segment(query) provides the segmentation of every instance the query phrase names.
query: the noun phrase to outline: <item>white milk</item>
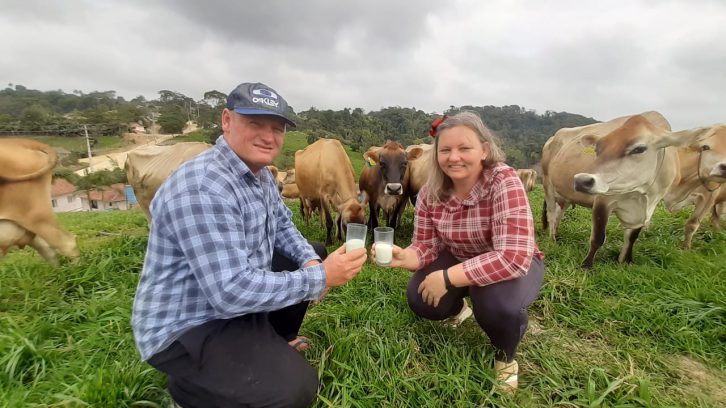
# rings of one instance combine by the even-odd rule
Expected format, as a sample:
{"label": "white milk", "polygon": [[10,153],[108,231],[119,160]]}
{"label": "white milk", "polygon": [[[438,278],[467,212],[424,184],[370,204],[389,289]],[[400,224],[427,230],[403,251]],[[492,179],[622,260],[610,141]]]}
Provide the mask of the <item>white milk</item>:
{"label": "white milk", "polygon": [[364,240],[360,239],[350,239],[346,241],[346,252],[350,252],[356,249],[362,248],[366,247],[365,246]]}
{"label": "white milk", "polygon": [[376,255],[376,260],[377,264],[384,266],[390,264],[392,260],[392,253],[393,245],[386,243],[375,243]]}

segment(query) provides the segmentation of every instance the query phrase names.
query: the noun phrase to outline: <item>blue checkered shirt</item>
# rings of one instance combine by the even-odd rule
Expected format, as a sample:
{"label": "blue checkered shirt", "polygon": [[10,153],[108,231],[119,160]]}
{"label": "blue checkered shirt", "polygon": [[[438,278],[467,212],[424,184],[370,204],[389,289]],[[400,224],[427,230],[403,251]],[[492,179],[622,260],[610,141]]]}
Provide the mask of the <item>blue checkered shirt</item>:
{"label": "blue checkered shirt", "polygon": [[319,297],[325,286],[325,274],[322,264],[283,273],[270,271],[273,249],[302,265],[319,258],[291,221],[291,212],[282,201],[271,173],[264,167],[257,178],[221,137],[213,148],[184,164],[161,186],[151,204],[152,223],[144,264],[133,305],[132,324],[137,346],[144,361],[165,349],[185,331],[214,319],[227,319],[246,314],[271,311]]}

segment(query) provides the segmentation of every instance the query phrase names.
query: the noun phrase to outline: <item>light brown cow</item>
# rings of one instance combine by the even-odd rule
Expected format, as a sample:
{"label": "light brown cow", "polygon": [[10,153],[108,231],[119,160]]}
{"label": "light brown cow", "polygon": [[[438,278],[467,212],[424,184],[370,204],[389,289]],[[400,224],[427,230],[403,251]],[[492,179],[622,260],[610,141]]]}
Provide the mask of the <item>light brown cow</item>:
{"label": "light brown cow", "polygon": [[648,112],[641,114],[617,118],[607,122],[572,128],[561,129],[547,141],[543,149],[543,164],[545,198],[542,222],[545,227],[549,224],[550,234],[553,239],[564,210],[574,204],[592,208],[592,227],[589,252],[583,263],[583,267],[591,268],[595,254],[605,241],[605,229],[609,214],[614,212],[625,229],[623,246],[618,258],[620,262],[632,262],[632,248],[642,228],[649,223],[657,204],[678,182],[680,169],[676,146],[682,146],[696,142],[703,133],[703,129],[678,132],[672,132],[666,119],[658,112]]}
{"label": "light brown cow", "polygon": [[712,213],[711,220],[713,228],[717,230],[721,230],[721,224],[722,220],[726,215],[726,183],[723,183],[720,188],[713,207],[712,208]]}
{"label": "light brown cow", "polygon": [[407,146],[406,151],[409,157],[408,165],[409,169],[408,186],[408,194],[411,204],[415,206],[417,196],[419,191],[428,180],[430,171],[435,163],[432,162],[432,154],[433,156],[432,144],[422,144],[418,145]]}
{"label": "light brown cow", "polygon": [[334,139],[320,139],[304,149],[296,152],[295,157],[295,176],[300,195],[301,202],[319,202],[322,210],[321,218],[325,217],[327,230],[326,244],[330,245],[332,241],[331,233],[333,222],[330,212],[330,207],[336,207],[338,214],[336,218],[337,236],[340,240],[344,239],[347,223],[365,223],[365,212],[362,203],[363,199],[359,193],[354,177],[352,165],[343,147],[339,141]]}
{"label": "light brown cow", "polygon": [[150,204],[154,196],[161,185],[180,165],[212,147],[210,144],[198,142],[186,142],[165,146],[151,146],[139,148],[129,152],[124,166],[129,184],[133,187],[137,199],[149,222],[151,222],[151,215],[149,211]]}
{"label": "light brown cow", "polygon": [[22,248],[27,245],[33,247],[49,263],[57,265],[57,253],[70,257],[80,256],[75,237],[59,226],[51,205],[51,188],[52,170],[58,161],[56,151],[44,144],[33,140],[14,139],[0,139],[0,252],[6,254],[9,248],[15,246]]}
{"label": "light brown cow", "polygon": [[296,183],[295,170],[294,168],[287,171],[285,177],[282,181],[283,186],[281,191],[281,195],[283,198],[292,199],[299,198],[300,195],[298,187]]}
{"label": "light brown cow", "polygon": [[696,205],[693,213],[686,223],[684,244],[686,248],[691,248],[693,236],[698,229],[702,220],[710,211],[715,210],[721,187],[726,180],[726,125],[717,125],[712,127],[694,143],[686,147],[678,149],[678,155],[680,166],[680,179],[664,198],[664,203],[669,211],[678,211],[692,204]]}
{"label": "light brown cow", "polygon": [[536,184],[537,172],[532,169],[517,169],[517,174],[522,182],[526,192],[531,192],[534,188]]}
{"label": "light brown cow", "polygon": [[383,147],[372,146],[363,155],[367,164],[361,173],[359,184],[361,191],[365,192],[368,198],[370,212],[368,221],[368,225],[371,230],[378,226],[378,218],[379,210],[383,210],[386,220],[386,225],[397,229],[408,198],[408,194],[410,174],[408,170],[408,161],[422,155],[422,149],[413,149],[407,154],[401,144],[394,141],[388,141]]}

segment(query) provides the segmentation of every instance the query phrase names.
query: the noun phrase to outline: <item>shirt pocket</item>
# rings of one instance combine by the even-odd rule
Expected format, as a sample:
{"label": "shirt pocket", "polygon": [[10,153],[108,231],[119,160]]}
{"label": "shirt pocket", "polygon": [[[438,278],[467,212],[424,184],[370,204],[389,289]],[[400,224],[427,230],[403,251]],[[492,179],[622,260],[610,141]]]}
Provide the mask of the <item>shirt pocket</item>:
{"label": "shirt pocket", "polygon": [[268,209],[259,201],[250,201],[242,204],[243,222],[245,235],[247,238],[247,245],[248,249],[257,249],[261,246],[262,240],[266,234],[266,230],[265,226],[268,215]]}

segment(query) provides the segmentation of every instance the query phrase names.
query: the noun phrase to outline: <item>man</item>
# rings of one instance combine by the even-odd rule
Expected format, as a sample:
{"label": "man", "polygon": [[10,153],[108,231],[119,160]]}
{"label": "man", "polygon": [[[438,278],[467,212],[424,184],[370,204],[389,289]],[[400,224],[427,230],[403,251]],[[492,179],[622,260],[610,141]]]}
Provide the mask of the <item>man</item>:
{"label": "man", "polygon": [[273,89],[261,83],[243,83],[231,92],[222,115],[222,133],[214,147],[181,166],[160,188],[151,204],[152,222],[146,256],[133,307],[132,323],[136,342],[142,358],[159,370],[168,374],[168,386],[173,399],[182,407],[302,407],[310,404],[317,390],[318,382],[316,371],[299,352],[307,346],[305,339],[297,336],[308,302],[321,296],[326,287],[343,285],[357,275],[368,256],[363,248],[346,254],[344,246],[325,257],[325,248],[320,245],[315,251],[291,222],[291,213],[281,200],[274,179],[267,167],[280,151],[287,126],[293,126],[286,101]]}

